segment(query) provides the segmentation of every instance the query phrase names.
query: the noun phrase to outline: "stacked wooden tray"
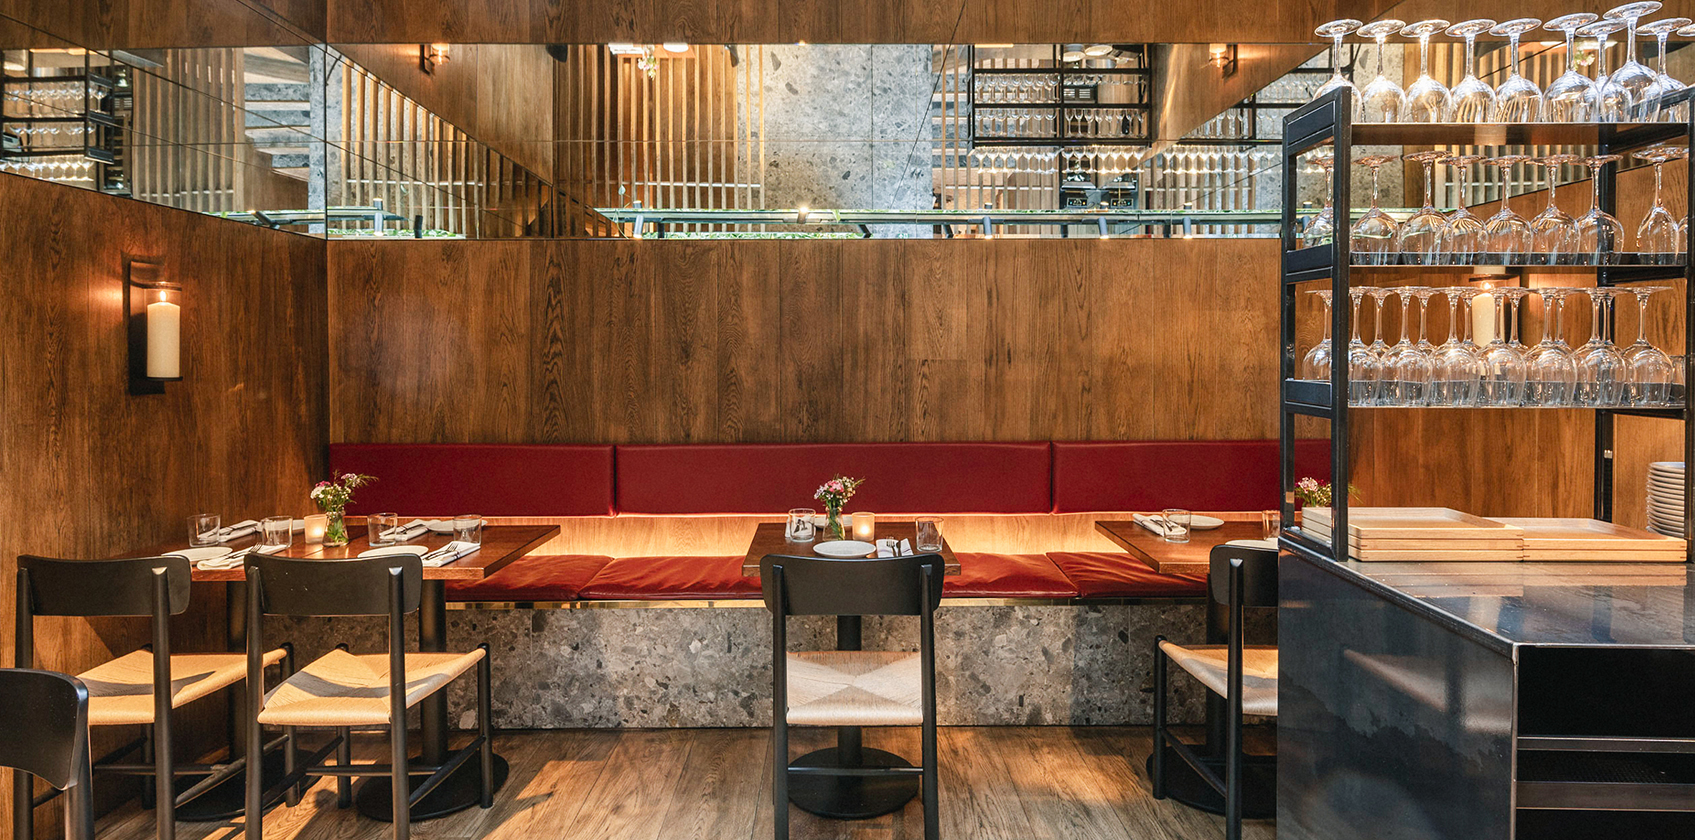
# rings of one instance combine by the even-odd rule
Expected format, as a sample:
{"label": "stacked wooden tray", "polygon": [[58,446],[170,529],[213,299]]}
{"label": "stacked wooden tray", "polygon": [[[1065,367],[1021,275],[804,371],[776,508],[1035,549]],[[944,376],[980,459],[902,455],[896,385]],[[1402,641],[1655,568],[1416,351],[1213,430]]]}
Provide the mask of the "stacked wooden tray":
{"label": "stacked wooden tray", "polygon": [[[1390,562],[1487,562],[1516,561],[1522,559],[1523,533],[1521,528],[1447,508],[1394,508],[1353,507],[1348,510],[1349,554],[1354,560]],[[1301,529],[1322,540],[1333,541],[1332,512],[1330,508],[1307,508],[1302,511]]]}
{"label": "stacked wooden tray", "polygon": [[1686,558],[1686,540],[1593,519],[1525,518],[1498,518],[1494,521],[1522,528],[1524,544],[1524,559],[1528,561],[1630,562],[1684,562]]}

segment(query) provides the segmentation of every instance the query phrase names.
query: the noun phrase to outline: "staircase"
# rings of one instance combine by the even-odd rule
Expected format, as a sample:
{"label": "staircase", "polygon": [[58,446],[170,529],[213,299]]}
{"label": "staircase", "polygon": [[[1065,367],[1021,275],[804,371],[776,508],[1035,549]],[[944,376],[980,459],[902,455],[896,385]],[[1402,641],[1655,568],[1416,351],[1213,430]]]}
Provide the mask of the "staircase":
{"label": "staircase", "polygon": [[269,156],[272,169],[279,174],[304,181],[308,180],[311,130],[309,71],[307,63],[307,47],[257,47],[244,50],[245,133],[257,150]]}

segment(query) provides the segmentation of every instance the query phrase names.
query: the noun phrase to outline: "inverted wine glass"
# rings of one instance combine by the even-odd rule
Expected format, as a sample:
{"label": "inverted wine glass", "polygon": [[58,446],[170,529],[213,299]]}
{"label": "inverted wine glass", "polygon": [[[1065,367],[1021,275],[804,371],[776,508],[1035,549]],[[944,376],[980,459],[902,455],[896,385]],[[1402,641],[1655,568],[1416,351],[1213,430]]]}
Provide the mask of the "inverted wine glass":
{"label": "inverted wine glass", "polygon": [[1579,29],[1578,36],[1586,38],[1593,38],[1596,43],[1596,51],[1594,83],[1597,91],[1596,108],[1592,119],[1602,122],[1617,122],[1629,119],[1629,113],[1634,104],[1629,99],[1627,94],[1621,91],[1613,91],[1613,97],[1609,103],[1607,83],[1610,79],[1608,49],[1611,35],[1624,30],[1627,26],[1624,21],[1604,18]]}
{"label": "inverted wine glass", "polygon": [[1576,34],[1579,29],[1598,20],[1598,16],[1592,13],[1577,13],[1561,16],[1545,23],[1545,29],[1564,33],[1566,46],[1566,71],[1549,85],[1543,96],[1545,118],[1551,122],[1587,122],[1593,120],[1599,104],[1599,91],[1595,83],[1579,70],[1577,59]]}
{"label": "inverted wine glass", "polygon": [[1440,290],[1449,300],[1449,335],[1447,341],[1435,350],[1432,359],[1432,376],[1428,402],[1432,405],[1455,406],[1469,405],[1474,402],[1483,370],[1481,361],[1472,348],[1459,338],[1469,320],[1461,321],[1460,301],[1475,289],[1452,287]]}
{"label": "inverted wine glass", "polygon": [[1495,313],[1500,313],[1510,303],[1514,315],[1506,319],[1507,329],[1497,331],[1479,355],[1482,370],[1478,393],[1478,404],[1492,406],[1515,406],[1522,402],[1526,375],[1524,358],[1506,339],[1502,334],[1510,331],[1516,319],[1518,297],[1508,293],[1527,291],[1515,287],[1488,289],[1489,303]]}
{"label": "inverted wine glass", "polygon": [[1492,116],[1495,106],[1495,93],[1492,87],[1478,78],[1476,74],[1476,38],[1496,25],[1493,19],[1474,19],[1455,24],[1447,29],[1447,35],[1463,38],[1465,42],[1465,77],[1449,91],[1451,110],[1445,118],[1448,122],[1463,123],[1484,123]]}
{"label": "inverted wine glass", "polygon": [[1599,205],[1602,168],[1621,159],[1618,154],[1588,156],[1582,161],[1591,169],[1592,201],[1590,210],[1576,221],[1579,238],[1579,248],[1586,263],[1598,265],[1607,265],[1615,263],[1623,245],[1624,234],[1623,227],[1616,218],[1602,210]]}
{"label": "inverted wine glass", "polygon": [[1324,305],[1324,337],[1303,356],[1301,367],[1301,379],[1306,380],[1329,381],[1331,373],[1331,342],[1332,334],[1331,327],[1332,313],[1331,306],[1332,290],[1315,290],[1308,293],[1318,296]]}
{"label": "inverted wine glass", "polygon": [[1490,307],[1489,313],[1490,321],[1490,341],[1499,331],[1495,326],[1497,319],[1488,290],[1467,286],[1459,287],[1466,310],[1463,322],[1464,326],[1462,344],[1476,357],[1481,358],[1482,347],[1477,343],[1474,329],[1476,308],[1478,304],[1477,298],[1484,298],[1483,305]]}
{"label": "inverted wine glass", "polygon": [[1513,210],[1507,196],[1507,185],[1511,179],[1510,171],[1513,166],[1531,159],[1527,154],[1501,156],[1488,159],[1486,163],[1501,169],[1502,198],[1498,212],[1487,221],[1486,226],[1490,258],[1505,264],[1519,264],[1528,259],[1534,247],[1534,234],[1529,223]]}
{"label": "inverted wine glass", "polygon": [[1367,287],[1355,286],[1349,288],[1352,308],[1351,328],[1352,336],[1348,349],[1349,405],[1368,406],[1376,403],[1379,383],[1381,378],[1381,358],[1362,342],[1360,331],[1360,310],[1361,302],[1367,291]]}
{"label": "inverted wine glass", "polygon": [[1590,299],[1592,310],[1591,336],[1588,342],[1577,350],[1575,357],[1577,376],[1575,400],[1580,406],[1609,407],[1623,404],[1628,387],[1627,363],[1622,353],[1605,337],[1603,328],[1607,321],[1603,311],[1610,307],[1613,296],[1626,291],[1616,287],[1600,287],[1584,290]]}
{"label": "inverted wine glass", "polygon": [[[1374,324],[1374,341],[1370,344],[1368,349],[1378,357],[1380,361],[1385,359],[1389,350],[1389,346],[1384,337],[1383,322],[1384,300],[1395,293],[1394,288],[1384,287],[1369,287],[1366,291],[1373,300],[1375,305]],[[1379,387],[1379,398],[1383,390]]]}
{"label": "inverted wine glass", "polygon": [[1614,122],[1635,120],[1652,122],[1657,116],[1657,102],[1648,95],[1659,79],[1654,71],[1638,61],[1637,24],[1640,18],[1658,11],[1662,5],[1658,0],[1641,0],[1616,7],[1604,13],[1603,18],[1624,21],[1626,30],[1626,61],[1617,70],[1610,73],[1600,92],[1603,121]]}
{"label": "inverted wine glass", "polygon": [[1447,223],[1447,217],[1433,206],[1434,189],[1433,168],[1435,161],[1447,156],[1446,152],[1432,150],[1406,154],[1404,158],[1422,163],[1424,174],[1424,199],[1422,208],[1398,228],[1396,248],[1407,265],[1440,265],[1442,256],[1439,248]]}
{"label": "inverted wine glass", "polygon": [[1484,224],[1467,208],[1470,167],[1486,158],[1482,155],[1471,154],[1467,155],[1446,155],[1438,161],[1445,165],[1456,167],[1459,178],[1459,195],[1454,212],[1448,215],[1438,245],[1438,251],[1450,265],[1470,265],[1484,262],[1488,244],[1487,232]]}
{"label": "inverted wine glass", "polygon": [[1569,262],[1578,251],[1579,237],[1573,218],[1558,207],[1556,203],[1559,167],[1579,161],[1578,155],[1564,154],[1552,154],[1535,159],[1534,163],[1547,168],[1548,200],[1545,209],[1530,222],[1534,238],[1532,262],[1536,264],[1555,265]]}
{"label": "inverted wine glass", "polygon": [[1675,121],[1686,118],[1686,108],[1682,107],[1684,102],[1667,108],[1661,98],[1682,90],[1684,85],[1669,75],[1666,66],[1668,40],[1671,34],[1679,31],[1693,22],[1688,17],[1673,17],[1638,26],[1638,33],[1648,35],[1656,39],[1657,47],[1654,84],[1646,94],[1655,104],[1659,121]]}
{"label": "inverted wine glass", "polygon": [[1338,89],[1345,89],[1352,92],[1351,100],[1353,116],[1357,120],[1361,117],[1363,107],[1360,92],[1353,82],[1342,74],[1342,61],[1343,41],[1346,36],[1360,29],[1363,21],[1352,19],[1343,19],[1326,23],[1316,28],[1314,34],[1331,39],[1332,43],[1330,55],[1332,75],[1314,94],[1314,99],[1318,99]]}
{"label": "inverted wine glass", "polygon": [[1672,358],[1648,341],[1646,312],[1650,297],[1654,294],[1672,288],[1665,286],[1647,286],[1633,285],[1624,289],[1635,295],[1638,305],[1638,338],[1623,354],[1627,365],[1629,382],[1629,396],[1632,404],[1643,406],[1664,406],[1672,403],[1670,388],[1674,378]]}
{"label": "inverted wine glass", "polygon": [[1400,121],[1405,104],[1405,92],[1400,86],[1385,75],[1384,70],[1388,37],[1401,31],[1407,25],[1401,20],[1387,19],[1366,24],[1357,31],[1360,36],[1373,38],[1376,42],[1378,58],[1378,74],[1362,93],[1362,121],[1372,123],[1392,123]]}
{"label": "inverted wine glass", "polygon": [[1535,290],[1543,301],[1543,321],[1542,340],[1526,355],[1526,404],[1544,407],[1568,406],[1572,404],[1577,380],[1577,370],[1573,355],[1563,341],[1563,303],[1566,296],[1576,290],[1548,287]]}
{"label": "inverted wine glass", "polygon": [[1496,105],[1494,121],[1504,123],[1535,122],[1541,118],[1542,104],[1542,93],[1538,86],[1519,72],[1520,56],[1520,41],[1522,34],[1542,26],[1540,19],[1530,18],[1521,18],[1500,23],[1490,30],[1492,35],[1509,37],[1509,77],[1496,89]]}
{"label": "inverted wine glass", "polygon": [[1501,290],[1509,300],[1510,316],[1507,331],[1507,346],[1515,352],[1522,358],[1528,355],[1530,348],[1523,344],[1520,330],[1522,323],[1519,317],[1519,311],[1523,300],[1537,293],[1533,290],[1522,287],[1507,287]]}
{"label": "inverted wine glass", "polygon": [[[1424,287],[1408,286],[1394,289],[1401,299],[1401,340],[1389,350],[1384,360],[1388,389],[1382,400],[1383,404],[1397,406],[1416,406],[1424,404],[1426,388],[1432,377],[1432,358],[1411,340],[1412,302],[1415,297],[1426,303],[1432,290]],[[1421,334],[1423,329],[1423,314],[1421,309],[1419,320]]]}
{"label": "inverted wine glass", "polygon": [[1379,170],[1384,164],[1400,159],[1395,155],[1370,155],[1357,158],[1354,162],[1371,170],[1372,186],[1370,207],[1351,228],[1350,245],[1354,262],[1367,265],[1383,265],[1391,263],[1399,224],[1379,207]]}
{"label": "inverted wine glass", "polygon": [[1653,203],[1636,230],[1636,250],[1641,261],[1647,264],[1675,264],[1677,260],[1679,223],[1663,202],[1663,167],[1666,162],[1688,156],[1686,148],[1662,145],[1635,152],[1636,158],[1653,162],[1655,187]]}
{"label": "inverted wine glass", "polygon": [[1402,122],[1413,123],[1439,123],[1446,119],[1450,111],[1450,94],[1447,87],[1429,74],[1429,41],[1432,35],[1442,32],[1449,26],[1449,21],[1438,19],[1429,19],[1410,24],[1401,30],[1402,36],[1418,38],[1420,49],[1420,75],[1406,90],[1406,103],[1402,115]]}

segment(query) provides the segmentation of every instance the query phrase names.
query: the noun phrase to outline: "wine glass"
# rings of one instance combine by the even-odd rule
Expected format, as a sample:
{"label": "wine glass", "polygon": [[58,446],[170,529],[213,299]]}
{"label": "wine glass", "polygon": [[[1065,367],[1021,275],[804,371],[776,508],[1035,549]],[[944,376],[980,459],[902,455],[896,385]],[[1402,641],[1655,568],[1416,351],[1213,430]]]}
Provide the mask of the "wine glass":
{"label": "wine glass", "polygon": [[1572,405],[1577,378],[1576,362],[1563,342],[1563,302],[1566,296],[1575,290],[1549,287],[1534,290],[1541,295],[1543,303],[1543,321],[1542,340],[1526,355],[1526,404],[1546,407]]}
{"label": "wine glass", "polygon": [[1650,35],[1656,39],[1657,47],[1655,82],[1645,94],[1654,103],[1661,121],[1675,121],[1680,119],[1681,108],[1677,106],[1666,108],[1660,102],[1662,97],[1681,91],[1684,86],[1666,73],[1667,44],[1670,34],[1692,24],[1691,18],[1674,17],[1658,20],[1638,27],[1638,33]]}
{"label": "wine glass", "polygon": [[1476,38],[1496,25],[1494,19],[1475,19],[1455,24],[1447,29],[1447,35],[1465,38],[1465,76],[1450,92],[1451,109],[1445,120],[1457,123],[1482,123],[1488,120],[1495,108],[1495,94],[1493,88],[1479,79],[1476,74]]}
{"label": "wine glass", "polygon": [[1506,320],[1507,329],[1496,331],[1488,345],[1484,347],[1479,357],[1482,369],[1478,393],[1479,404],[1493,406],[1516,406],[1522,401],[1526,374],[1524,358],[1506,339],[1503,333],[1509,332],[1517,318],[1518,296],[1509,293],[1527,291],[1516,288],[1492,288],[1487,292],[1493,312],[1500,313],[1510,296],[1513,315]]}
{"label": "wine glass", "polygon": [[1444,30],[1449,26],[1448,20],[1430,19],[1410,24],[1401,30],[1402,36],[1417,37],[1420,47],[1420,75],[1406,90],[1402,121],[1410,123],[1435,123],[1444,121],[1450,112],[1450,96],[1448,88],[1429,74],[1429,41],[1431,36]]}
{"label": "wine glass", "polygon": [[1303,230],[1302,237],[1303,248],[1332,242],[1335,234],[1335,213],[1333,205],[1333,177],[1334,157],[1330,155],[1319,155],[1313,159],[1313,164],[1320,168],[1326,175],[1326,185],[1324,191],[1324,204],[1321,210],[1310,219]]}
{"label": "wine glass", "polygon": [[1542,94],[1537,85],[1519,73],[1520,40],[1523,33],[1534,30],[1542,25],[1540,20],[1533,18],[1521,18],[1500,23],[1490,30],[1492,35],[1508,37],[1510,46],[1509,77],[1496,91],[1495,121],[1508,123],[1521,122],[1536,122],[1540,117],[1542,106]]}
{"label": "wine glass", "polygon": [[1638,337],[1635,343],[1624,351],[1629,381],[1629,394],[1632,404],[1646,406],[1658,406],[1671,404],[1670,386],[1673,380],[1672,361],[1668,355],[1650,343],[1647,338],[1646,307],[1652,294],[1672,288],[1665,286],[1646,286],[1634,285],[1625,290],[1636,295],[1638,306]]}
{"label": "wine glass", "polygon": [[1528,355],[1530,348],[1521,343],[1520,328],[1522,324],[1519,317],[1519,310],[1523,300],[1535,294],[1533,290],[1521,287],[1507,287],[1503,290],[1509,300],[1511,322],[1508,326],[1507,346],[1515,352],[1522,358]]}
{"label": "wine glass", "polygon": [[1592,189],[1592,202],[1590,210],[1576,222],[1579,239],[1579,248],[1589,262],[1596,265],[1612,264],[1622,247],[1624,234],[1622,226],[1616,218],[1601,210],[1599,203],[1602,167],[1622,159],[1619,154],[1587,156],[1583,161],[1591,170]]}
{"label": "wine glass", "polygon": [[1399,225],[1379,207],[1379,170],[1384,164],[1400,159],[1395,155],[1368,155],[1356,159],[1355,164],[1370,168],[1372,180],[1371,205],[1352,228],[1350,249],[1355,255],[1353,259],[1357,264],[1376,265],[1390,264]]}
{"label": "wine glass", "polygon": [[1603,18],[1580,29],[1577,34],[1581,37],[1596,39],[1595,85],[1597,93],[1596,107],[1591,119],[1603,122],[1618,122],[1628,120],[1633,103],[1623,91],[1614,91],[1614,96],[1609,100],[1607,84],[1610,78],[1607,54],[1609,36],[1626,28],[1626,24],[1621,20]]}
{"label": "wine glass", "polygon": [[1534,238],[1533,259],[1534,264],[1557,265],[1567,260],[1578,251],[1579,238],[1573,219],[1557,206],[1556,199],[1559,167],[1579,161],[1578,156],[1570,154],[1553,154],[1537,158],[1533,162],[1546,168],[1548,173],[1548,202],[1544,210],[1530,222]]}
{"label": "wine glass", "polygon": [[1396,240],[1396,249],[1407,264],[1416,265],[1440,265],[1439,246],[1447,224],[1447,217],[1433,206],[1434,185],[1433,180],[1433,166],[1435,161],[1447,156],[1446,152],[1431,150],[1406,154],[1403,158],[1421,162],[1424,170],[1424,200],[1422,208],[1399,227]]}
{"label": "wine glass", "polygon": [[[1416,286],[1405,286],[1393,290],[1400,297],[1402,334],[1399,342],[1390,348],[1384,360],[1388,390],[1383,399],[1384,405],[1415,406],[1424,404],[1425,387],[1432,377],[1432,358],[1415,345],[1410,338],[1411,302],[1416,296],[1425,302],[1433,290]],[[1421,312],[1420,327],[1422,333],[1423,319]]]}
{"label": "wine glass", "polygon": [[1352,337],[1348,349],[1349,404],[1356,406],[1374,405],[1377,401],[1378,385],[1381,378],[1381,358],[1363,343],[1360,333],[1360,305],[1368,287],[1354,286],[1349,289],[1353,315],[1351,322]]}
{"label": "wine glass", "polygon": [[1634,120],[1651,121],[1657,118],[1658,102],[1647,95],[1657,82],[1658,74],[1638,61],[1637,24],[1641,17],[1658,11],[1662,5],[1658,0],[1642,0],[1619,6],[1606,12],[1603,18],[1625,21],[1627,34],[1625,63],[1609,75],[1601,90],[1602,111],[1604,115],[1619,114],[1618,118],[1604,121],[1619,121]]}
{"label": "wine glass", "polygon": [[1653,162],[1655,186],[1653,203],[1636,230],[1636,250],[1643,263],[1665,265],[1676,264],[1679,224],[1663,202],[1663,166],[1667,161],[1686,157],[1687,149],[1672,146],[1660,145],[1636,152],[1634,157]]}
{"label": "wine glass", "polygon": [[1449,287],[1439,291],[1447,296],[1449,305],[1449,336],[1447,341],[1435,350],[1432,361],[1432,376],[1429,400],[1430,405],[1465,406],[1474,402],[1482,372],[1482,363],[1472,348],[1460,338],[1465,322],[1461,322],[1459,304],[1462,298],[1469,299],[1476,290],[1460,287]]}
{"label": "wine glass", "polygon": [[1609,308],[1614,296],[1625,292],[1617,287],[1599,287],[1585,290],[1592,304],[1592,326],[1590,340],[1577,351],[1575,359],[1577,374],[1575,400],[1579,405],[1602,407],[1616,406],[1623,403],[1628,383],[1627,362],[1611,341],[1604,338],[1603,326],[1606,322],[1602,308]]}
{"label": "wine glass", "polygon": [[1597,86],[1578,69],[1575,39],[1578,30],[1599,19],[1594,13],[1573,13],[1556,18],[1545,23],[1545,30],[1564,32],[1566,45],[1566,72],[1549,85],[1544,94],[1544,109],[1546,120],[1553,122],[1587,122],[1594,119],[1599,99]]}
{"label": "wine glass", "polygon": [[1389,19],[1369,23],[1357,30],[1359,35],[1375,39],[1379,58],[1377,77],[1364,90],[1362,96],[1362,122],[1375,123],[1393,123],[1399,121],[1405,106],[1406,94],[1399,85],[1387,78],[1383,71],[1387,52],[1386,42],[1388,37],[1401,31],[1406,25],[1403,21]]}
{"label": "wine glass", "polygon": [[[1375,306],[1374,340],[1368,348],[1380,361],[1385,359],[1389,350],[1389,346],[1384,339],[1383,322],[1384,299],[1395,293],[1394,289],[1386,287],[1367,287],[1367,294],[1373,298]],[[1382,392],[1381,386],[1378,395],[1381,400]]]}
{"label": "wine glass", "polygon": [[1324,338],[1309,350],[1302,359],[1300,379],[1307,380],[1329,381],[1331,377],[1331,327],[1332,311],[1331,306],[1332,290],[1315,290],[1308,293],[1318,296],[1324,305]]}
{"label": "wine glass", "polygon": [[1486,163],[1501,169],[1501,193],[1500,210],[1485,223],[1488,239],[1488,250],[1493,258],[1505,264],[1522,263],[1534,249],[1534,234],[1528,222],[1513,210],[1507,196],[1506,186],[1510,180],[1510,168],[1518,164],[1530,160],[1530,155],[1506,155],[1488,159]]}
{"label": "wine glass", "polygon": [[1363,26],[1363,22],[1355,19],[1343,19],[1326,23],[1316,28],[1315,34],[1332,39],[1330,55],[1332,75],[1315,93],[1313,98],[1318,99],[1338,89],[1346,89],[1353,92],[1351,97],[1353,117],[1358,121],[1363,113],[1363,104],[1360,92],[1351,80],[1342,74],[1342,61],[1343,39]]}
{"label": "wine glass", "polygon": [[1485,225],[1467,208],[1469,172],[1472,165],[1485,159],[1484,155],[1471,154],[1467,155],[1446,155],[1440,159],[1439,163],[1456,167],[1459,174],[1459,198],[1454,212],[1448,216],[1437,248],[1445,257],[1448,263],[1456,265],[1469,265],[1482,262],[1487,251],[1488,239]]}

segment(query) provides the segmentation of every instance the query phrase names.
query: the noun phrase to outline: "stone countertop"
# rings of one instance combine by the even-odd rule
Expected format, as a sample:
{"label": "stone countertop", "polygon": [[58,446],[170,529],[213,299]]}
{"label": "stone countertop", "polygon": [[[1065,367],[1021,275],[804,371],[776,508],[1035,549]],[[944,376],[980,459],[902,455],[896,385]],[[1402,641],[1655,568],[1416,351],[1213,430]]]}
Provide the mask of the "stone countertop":
{"label": "stone countertop", "polygon": [[1333,562],[1296,555],[1293,561],[1313,564],[1402,605],[1431,614],[1452,628],[1507,653],[1519,645],[1572,646],[1621,646],[1695,648],[1695,567],[1680,563],[1472,562],[1432,563]]}

